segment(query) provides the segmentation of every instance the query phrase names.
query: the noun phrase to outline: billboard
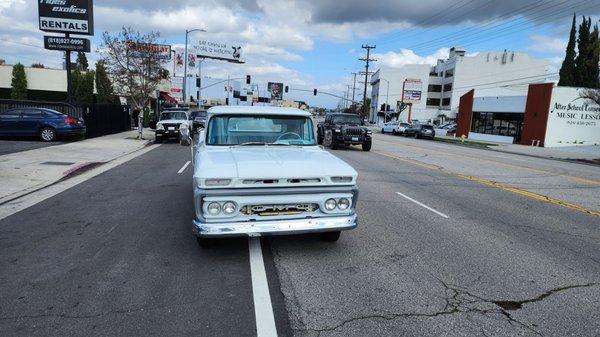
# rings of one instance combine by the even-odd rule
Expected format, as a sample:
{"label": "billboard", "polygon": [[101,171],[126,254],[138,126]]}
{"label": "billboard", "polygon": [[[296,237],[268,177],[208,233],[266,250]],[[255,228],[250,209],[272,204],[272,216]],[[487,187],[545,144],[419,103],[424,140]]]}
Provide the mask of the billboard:
{"label": "billboard", "polygon": [[283,98],[283,83],[272,82],[268,82],[268,88],[267,86],[268,91],[270,94],[271,100],[282,100]]}
{"label": "billboard", "polygon": [[44,36],[44,48],[50,50],[72,51],[83,52],[90,52],[90,43],[89,39],[68,37]]}
{"label": "billboard", "polygon": [[406,79],[403,84],[402,101],[406,103],[416,103],[421,100],[422,92],[422,81],[419,79]]}
{"label": "billboard", "polygon": [[171,60],[171,46],[169,45],[144,43],[128,42],[127,46],[130,52],[130,56],[138,58],[146,58],[152,55],[157,59],[162,60]]}
{"label": "billboard", "polygon": [[232,44],[224,42],[220,42],[204,40],[198,40],[189,47],[188,46],[188,51],[193,51],[198,58],[205,58],[221,60],[236,63],[244,63],[242,56],[242,46],[238,44]]}
{"label": "billboard", "polygon": [[38,0],[39,29],[47,32],[70,33],[88,35],[94,35],[93,14],[93,5],[92,0]]}
{"label": "billboard", "polygon": [[183,77],[178,77],[172,76],[170,80],[171,82],[171,86],[170,95],[178,101],[183,101]]}

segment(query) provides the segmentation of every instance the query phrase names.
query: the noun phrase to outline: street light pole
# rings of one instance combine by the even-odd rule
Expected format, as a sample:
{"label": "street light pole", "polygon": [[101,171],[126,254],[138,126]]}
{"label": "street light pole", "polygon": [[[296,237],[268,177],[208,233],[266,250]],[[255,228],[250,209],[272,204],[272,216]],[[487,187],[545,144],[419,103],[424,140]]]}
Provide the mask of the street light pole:
{"label": "street light pole", "polygon": [[189,33],[197,31],[206,32],[206,30],[202,29],[195,29],[187,30],[186,28],[185,35],[185,41],[184,70],[183,89],[183,93],[184,103],[188,102],[187,101],[187,74],[188,54],[188,35]]}

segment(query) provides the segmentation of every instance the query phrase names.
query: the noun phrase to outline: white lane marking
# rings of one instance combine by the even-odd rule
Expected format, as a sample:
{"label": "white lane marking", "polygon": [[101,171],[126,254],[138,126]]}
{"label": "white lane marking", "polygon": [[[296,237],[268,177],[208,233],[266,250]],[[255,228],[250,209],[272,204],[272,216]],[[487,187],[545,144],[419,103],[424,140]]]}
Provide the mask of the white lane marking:
{"label": "white lane marking", "polygon": [[257,337],[277,337],[277,333],[268,285],[264,264],[260,241],[260,237],[249,237],[249,247],[250,267],[251,271],[252,287],[254,306],[255,312]]}
{"label": "white lane marking", "polygon": [[418,205],[423,207],[445,218],[449,218],[450,217],[446,215],[424,204],[399,192],[395,192],[399,195],[417,204]]}
{"label": "white lane marking", "polygon": [[190,161],[187,161],[183,166],[177,173],[177,174],[181,174],[187,167],[190,163]]}

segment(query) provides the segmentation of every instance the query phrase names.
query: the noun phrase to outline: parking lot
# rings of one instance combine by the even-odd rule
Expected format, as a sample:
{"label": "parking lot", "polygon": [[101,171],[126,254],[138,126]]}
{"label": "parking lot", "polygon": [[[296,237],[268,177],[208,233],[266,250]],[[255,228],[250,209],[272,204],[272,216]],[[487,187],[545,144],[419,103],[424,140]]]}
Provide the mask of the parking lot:
{"label": "parking lot", "polygon": [[[0,221],[1,291],[0,334],[29,336],[98,335],[155,335],[254,336],[260,317],[272,315],[279,336],[356,336],[439,335],[466,336],[563,335],[596,336],[600,331],[597,315],[600,310],[600,216],[600,173],[595,166],[533,158],[428,141],[376,134],[372,152],[362,152],[358,147],[332,151],[359,171],[359,228],[343,233],[338,243],[325,242],[312,235],[260,239],[267,280],[256,279],[251,268],[256,253],[246,239],[223,240],[207,250],[198,247],[189,229],[192,216],[191,168],[189,150],[174,143],[156,145],[143,154]],[[258,305],[252,293],[259,282],[266,282],[270,295],[270,312]]]}

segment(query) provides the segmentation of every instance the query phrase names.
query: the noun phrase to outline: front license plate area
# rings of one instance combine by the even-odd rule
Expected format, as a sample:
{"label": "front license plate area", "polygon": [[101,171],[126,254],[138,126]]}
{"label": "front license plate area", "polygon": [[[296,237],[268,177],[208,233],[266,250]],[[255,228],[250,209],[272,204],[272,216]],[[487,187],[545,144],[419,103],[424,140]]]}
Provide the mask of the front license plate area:
{"label": "front license plate area", "polygon": [[352,141],[357,141],[360,139],[357,137],[352,137]]}

